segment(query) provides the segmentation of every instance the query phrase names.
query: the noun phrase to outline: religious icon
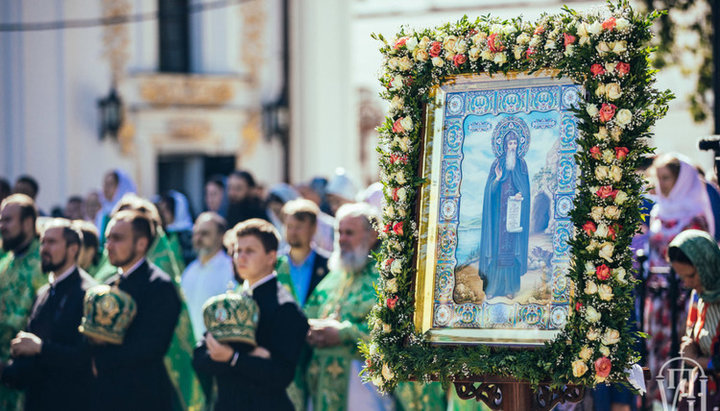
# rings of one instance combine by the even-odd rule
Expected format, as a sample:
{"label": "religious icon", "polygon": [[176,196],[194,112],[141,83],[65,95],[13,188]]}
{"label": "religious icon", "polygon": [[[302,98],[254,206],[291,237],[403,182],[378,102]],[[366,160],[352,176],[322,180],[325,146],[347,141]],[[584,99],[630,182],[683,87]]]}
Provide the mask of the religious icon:
{"label": "religious icon", "polygon": [[567,79],[559,80],[546,73],[542,75],[514,74],[510,76],[495,75],[492,79],[484,75],[459,76],[437,87],[435,103],[429,107],[423,173],[430,182],[421,193],[420,236],[419,240],[416,324],[423,331],[430,331],[430,340],[437,342],[473,342],[532,345],[552,339],[564,327],[570,304],[570,292],[566,274],[571,256],[567,242],[573,232],[570,217],[577,173],[575,163],[577,128],[572,109],[580,97],[581,87]]}

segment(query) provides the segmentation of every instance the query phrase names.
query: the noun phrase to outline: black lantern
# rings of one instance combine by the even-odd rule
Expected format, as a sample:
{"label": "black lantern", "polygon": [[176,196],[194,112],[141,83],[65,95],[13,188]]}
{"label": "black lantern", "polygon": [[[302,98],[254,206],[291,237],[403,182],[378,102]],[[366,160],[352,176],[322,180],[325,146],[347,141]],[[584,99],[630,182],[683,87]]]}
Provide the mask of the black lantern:
{"label": "black lantern", "polygon": [[98,100],[99,113],[100,117],[100,140],[104,139],[107,134],[116,139],[119,130],[122,125],[123,119],[123,106],[122,100],[117,93],[114,85],[113,84],[107,97]]}

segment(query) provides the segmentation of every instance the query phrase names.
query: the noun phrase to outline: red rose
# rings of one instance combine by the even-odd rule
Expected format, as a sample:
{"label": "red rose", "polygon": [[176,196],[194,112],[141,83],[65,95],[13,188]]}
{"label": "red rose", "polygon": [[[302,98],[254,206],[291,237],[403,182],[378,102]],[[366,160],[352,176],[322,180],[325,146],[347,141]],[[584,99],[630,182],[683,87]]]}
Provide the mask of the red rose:
{"label": "red rose", "polygon": [[572,44],[576,41],[576,37],[568,33],[564,33],[564,43],[565,47]]}
{"label": "red rose", "polygon": [[597,228],[593,221],[587,221],[582,227],[588,236],[592,236],[592,235],[596,230]]}
{"label": "red rose", "polygon": [[526,50],[526,58],[529,59],[532,55],[536,54],[536,50],[533,48],[531,47]]}
{"label": "red rose", "polygon": [[608,227],[608,233],[612,240],[615,241],[616,239],[616,230],[613,226],[609,226],[611,227]]}
{"label": "red rose", "polygon": [[392,263],[395,259],[394,258],[390,258],[385,261],[385,268],[388,269],[389,269]]}
{"label": "red rose", "polygon": [[391,309],[391,310],[394,309],[395,306],[398,300],[398,297],[396,296],[394,297],[389,297],[386,299],[386,303],[387,307]]}
{"label": "red rose", "polygon": [[404,222],[398,222],[394,224],[393,229],[394,233],[398,235],[403,235],[403,228]]}
{"label": "red rose", "polygon": [[582,307],[582,303],[578,301],[579,302],[576,302],[575,306],[575,310],[579,312]]}
{"label": "red rose", "polygon": [[404,131],[404,129],[401,124],[401,120],[404,118],[400,118],[396,120],[393,125],[392,130],[395,133],[403,133]]}
{"label": "red rose", "polygon": [[613,197],[613,200],[617,194],[618,190],[617,189],[613,190],[612,186],[601,186],[596,193],[599,197],[604,199],[609,197]]}
{"label": "red rose", "polygon": [[599,280],[605,280],[609,279],[611,270],[610,269],[607,265],[603,264],[597,267],[596,268],[596,275]]}
{"label": "red rose", "polygon": [[400,188],[393,188],[392,193],[392,197],[395,202],[399,201],[399,198],[397,193],[399,189]]}
{"label": "red rose", "polygon": [[369,359],[366,359],[365,363],[367,368],[368,368],[372,367],[372,363],[371,359],[367,358]]}
{"label": "red rose", "polygon": [[616,157],[617,159],[621,160],[625,159],[629,152],[628,148],[624,147],[615,147]]}
{"label": "red rose", "polygon": [[459,67],[467,61],[467,57],[463,54],[456,54],[453,59],[453,62],[456,67]]}
{"label": "red rose", "polygon": [[622,77],[623,76],[630,72],[630,67],[629,63],[622,62],[618,62],[615,69],[617,71],[618,75]]}
{"label": "red rose", "polygon": [[538,35],[544,33],[545,29],[545,27],[543,26],[539,26],[534,30],[533,35]]}
{"label": "red rose", "polygon": [[491,52],[495,53],[498,52],[505,50],[505,47],[502,43],[501,39],[498,38],[498,34],[496,33],[492,33],[488,36],[487,43],[489,48]]}
{"label": "red rose", "polygon": [[591,157],[597,160],[599,160],[601,157],[601,151],[599,147],[597,146],[595,146],[590,149],[590,151]]}
{"label": "red rose", "polygon": [[613,29],[616,25],[616,20],[614,17],[610,17],[602,23],[602,28],[609,31]]}
{"label": "red rose", "polygon": [[606,122],[610,121],[613,117],[615,113],[617,108],[615,105],[608,103],[603,103],[599,112],[599,117],[602,122]]}
{"label": "red rose", "polygon": [[612,368],[610,359],[604,356],[597,359],[594,364],[595,366],[596,376],[603,378],[607,378]]}
{"label": "red rose", "polygon": [[428,54],[433,57],[438,57],[440,54],[442,50],[442,43],[438,41],[434,41],[431,45],[428,51]]}
{"label": "red rose", "polygon": [[590,70],[593,75],[593,77],[596,77],[605,73],[606,72],[604,67],[600,64],[596,63],[592,65],[591,66]]}
{"label": "red rose", "polygon": [[390,223],[389,223],[384,226],[383,232],[388,233],[392,228],[392,224]]}
{"label": "red rose", "polygon": [[406,44],[406,43],[409,38],[410,37],[402,37],[397,41],[393,47],[394,49],[398,49]]}

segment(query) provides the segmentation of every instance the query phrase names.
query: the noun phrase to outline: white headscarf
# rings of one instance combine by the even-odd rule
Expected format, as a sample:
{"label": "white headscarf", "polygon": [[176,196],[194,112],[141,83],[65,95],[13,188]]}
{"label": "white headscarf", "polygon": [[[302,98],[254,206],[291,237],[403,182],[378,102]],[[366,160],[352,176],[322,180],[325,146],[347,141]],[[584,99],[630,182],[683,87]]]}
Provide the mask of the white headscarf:
{"label": "white headscarf", "polygon": [[169,224],[166,228],[167,232],[191,231],[193,227],[193,222],[186,196],[175,190],[169,190],[168,193],[175,199],[174,219],[173,223]]}
{"label": "white headscarf", "polygon": [[[677,234],[687,226],[694,217],[703,216],[708,224],[708,231],[712,236],[714,232],[714,218],[706,186],[695,167],[691,165],[689,159],[679,154],[671,154],[680,161],[680,171],[671,191],[667,197],[658,190],[655,204],[651,211],[651,217],[657,221],[651,222],[650,231],[655,232],[663,231],[667,234]],[[658,218],[667,221],[677,220],[677,224],[671,227],[664,227]],[[656,179],[656,187],[660,187]]]}

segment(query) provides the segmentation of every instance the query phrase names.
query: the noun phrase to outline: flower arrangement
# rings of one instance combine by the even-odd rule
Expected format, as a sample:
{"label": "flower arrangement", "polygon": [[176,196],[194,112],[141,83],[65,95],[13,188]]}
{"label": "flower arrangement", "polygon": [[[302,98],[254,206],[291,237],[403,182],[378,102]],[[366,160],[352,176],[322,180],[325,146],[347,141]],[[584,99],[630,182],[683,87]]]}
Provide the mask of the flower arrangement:
{"label": "flower arrangement", "polygon": [[[486,16],[471,22],[466,17],[456,23],[419,31],[404,29],[391,42],[377,34],[386,63],[380,79],[385,89],[381,95],[391,103],[389,113],[380,131],[381,174],[386,201],[381,228],[382,246],[377,258],[382,280],[378,287],[379,301],[370,314],[371,341],[361,347],[366,359],[364,376],[385,391],[391,391],[400,380],[449,380],[477,375],[512,376],[535,384],[549,380],[553,385],[576,384],[589,386],[608,381],[627,381],[626,369],[636,362],[635,339],[627,319],[633,306],[630,242],[638,228],[641,217],[639,207],[645,181],[634,170],[643,155],[652,151],[646,143],[651,125],[665,114],[672,93],[654,89],[654,73],[648,65],[650,26],[661,13],[640,15],[623,0],[586,15],[565,7],[559,15],[544,15],[536,22],[526,22],[519,18],[501,21]],[[574,113],[579,122],[578,153],[575,159],[581,174],[571,215],[576,231],[570,242],[573,256],[567,278],[572,282],[573,306],[564,329],[554,340],[537,349],[527,350],[482,346],[433,346],[414,328],[414,246],[418,235],[415,206],[422,180],[418,175],[424,105],[430,102],[430,90],[452,74],[534,72],[551,67],[584,87],[585,93]]]}

